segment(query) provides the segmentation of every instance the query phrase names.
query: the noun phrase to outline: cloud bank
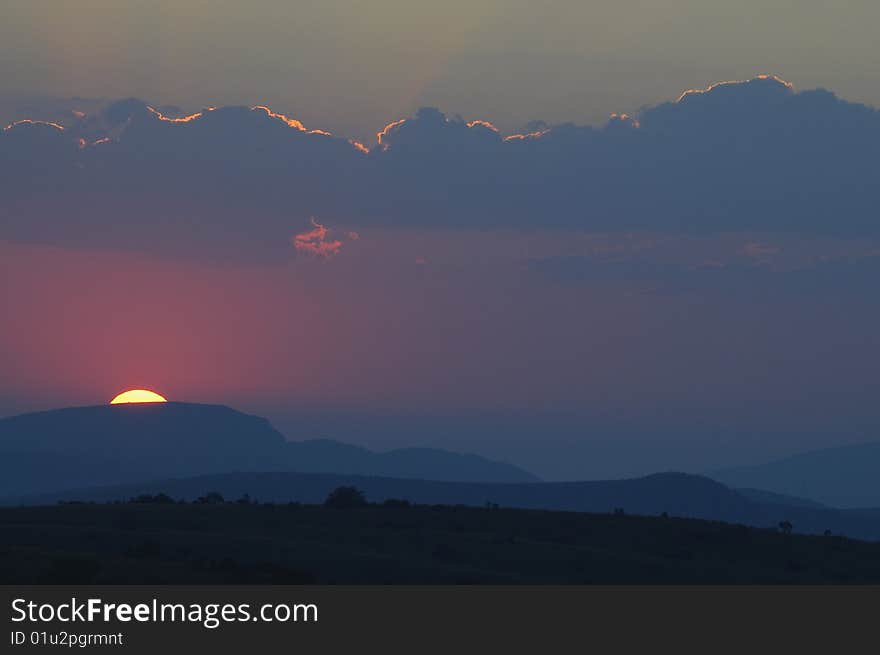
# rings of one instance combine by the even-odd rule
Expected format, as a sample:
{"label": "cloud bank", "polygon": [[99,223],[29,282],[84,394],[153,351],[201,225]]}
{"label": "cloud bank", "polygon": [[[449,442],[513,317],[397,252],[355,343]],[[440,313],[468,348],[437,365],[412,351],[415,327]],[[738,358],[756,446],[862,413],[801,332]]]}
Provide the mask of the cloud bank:
{"label": "cloud bank", "polygon": [[[311,216],[356,230],[374,226],[541,229],[702,234],[743,231],[854,235],[878,235],[877,161],[880,154],[880,111],[845,101],[822,89],[799,92],[778,77],[762,76],[747,81],[723,83],[684,92],[677,100],[649,107],[632,116],[615,115],[602,127],[532,124],[523,134],[503,135],[490,122],[450,116],[424,107],[415,116],[390,122],[366,145],[316,129],[264,106],[207,108],[191,115],[128,98],[93,113],[72,114],[64,124],[23,119],[0,132],[0,238],[167,248],[227,248],[256,252],[291,248],[291,235],[307,233]],[[293,248],[338,252],[332,241],[295,239]]]}

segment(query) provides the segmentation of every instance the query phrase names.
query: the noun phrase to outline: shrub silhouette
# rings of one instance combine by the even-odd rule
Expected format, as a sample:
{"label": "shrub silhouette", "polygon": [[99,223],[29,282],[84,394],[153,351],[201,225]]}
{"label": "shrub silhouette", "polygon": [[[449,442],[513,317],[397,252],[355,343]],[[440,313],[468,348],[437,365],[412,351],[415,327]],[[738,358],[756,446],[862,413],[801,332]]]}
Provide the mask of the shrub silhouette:
{"label": "shrub silhouette", "polygon": [[164,493],[161,492],[155,495],[143,494],[137,496],[130,499],[129,503],[142,504],[171,504],[175,502],[171,497]]}
{"label": "shrub silhouette", "polygon": [[779,529],[783,534],[790,535],[793,529],[793,525],[788,521],[780,521],[778,525]]}
{"label": "shrub silhouette", "polygon": [[324,507],[340,509],[349,509],[367,506],[367,502],[362,492],[355,487],[347,486],[340,486],[335,489],[329,494],[324,503]]}
{"label": "shrub silhouette", "polygon": [[195,502],[202,504],[221,504],[225,502],[224,497],[220,493],[216,492],[210,492],[203,496],[198,498]]}

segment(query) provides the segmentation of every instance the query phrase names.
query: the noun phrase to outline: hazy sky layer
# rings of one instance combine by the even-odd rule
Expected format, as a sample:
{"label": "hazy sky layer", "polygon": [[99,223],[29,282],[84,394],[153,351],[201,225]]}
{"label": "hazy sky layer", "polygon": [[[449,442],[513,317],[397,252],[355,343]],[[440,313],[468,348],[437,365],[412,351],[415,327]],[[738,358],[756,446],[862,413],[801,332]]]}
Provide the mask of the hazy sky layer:
{"label": "hazy sky layer", "polygon": [[205,104],[268,104],[311,125],[365,140],[390,120],[407,115],[419,106],[431,105],[472,117],[488,117],[508,132],[534,119],[597,124],[613,112],[636,112],[642,105],[673,98],[679,90],[726,79],[743,79],[765,71],[796,81],[799,88],[830,87],[849,100],[880,104],[880,50],[876,46],[876,26],[880,21],[880,4],[871,0],[832,3],[809,0],[645,0],[592,2],[501,0],[452,0],[438,4],[400,0],[353,0],[220,2],[203,0],[82,0],[74,3],[49,0],[14,0],[4,3],[0,32],[0,94],[8,99],[34,95],[116,98],[134,96],[196,110]]}
{"label": "hazy sky layer", "polygon": [[151,387],[174,400],[221,403],[266,416],[292,438],[330,437],[377,447],[427,445],[481,453],[520,464],[548,478],[606,477],[668,469],[706,470],[824,446],[879,438],[880,230],[877,173],[880,147],[880,53],[875,44],[880,5],[873,3],[652,1],[620,3],[448,2],[434,5],[406,2],[14,2],[0,19],[0,121],[31,118],[0,130],[0,416],[61,406],[101,404],[128,387]]}
{"label": "hazy sky layer", "polygon": [[[677,279],[546,280],[522,270],[520,253],[589,251],[591,246],[574,234],[521,238],[500,234],[403,234],[372,231],[332,261],[301,259],[266,266],[174,262],[122,253],[0,243],[0,302],[14,321],[5,321],[0,332],[0,361],[5,371],[0,415],[61,406],[102,404],[124,388],[150,387],[178,400],[225,404],[268,417],[291,438],[330,437],[378,447],[423,445],[478,452],[526,465],[547,477],[599,477],[669,468],[703,470],[824,445],[869,440],[880,426],[876,402],[880,312],[870,293],[845,289],[851,278],[818,286],[773,277],[693,285]],[[734,250],[748,240],[733,236],[728,243],[684,243],[683,252]],[[419,247],[431,262],[419,265],[400,255]],[[638,251],[615,239],[600,245],[624,252]],[[780,248],[798,247],[798,240],[776,240]]]}
{"label": "hazy sky layer", "polygon": [[694,92],[593,129],[561,126],[506,140],[488,124],[466,122],[427,108],[388,129],[366,150],[347,140],[312,131],[265,108],[222,107],[177,121],[137,101],[110,102],[79,115],[61,111],[63,125],[24,121],[0,131],[0,308],[0,414],[105,402],[123,389],[146,386],[177,400],[227,404],[268,417],[291,438],[329,437],[378,447],[426,445],[480,453],[521,464],[548,478],[604,477],[680,468],[697,471],[756,461],[813,447],[875,439],[880,429],[877,371],[880,366],[880,230],[875,168],[880,146],[880,112],[826,92],[798,91],[781,79],[765,77]]}

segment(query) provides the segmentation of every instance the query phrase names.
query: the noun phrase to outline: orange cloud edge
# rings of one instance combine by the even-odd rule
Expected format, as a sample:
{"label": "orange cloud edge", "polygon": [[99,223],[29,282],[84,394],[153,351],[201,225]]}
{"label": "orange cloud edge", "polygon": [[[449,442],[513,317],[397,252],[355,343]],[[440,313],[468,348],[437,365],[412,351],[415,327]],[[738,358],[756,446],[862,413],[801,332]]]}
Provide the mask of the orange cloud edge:
{"label": "orange cloud edge", "polygon": [[[749,79],[715,82],[703,88],[687,89],[679,95],[675,102],[679,103],[690,97],[710,93],[717,88],[765,80],[771,80],[791,89],[795,88],[793,84],[776,75],[768,74],[761,74]],[[320,136],[332,136],[331,132],[319,129],[307,129],[302,122],[272,109],[265,105],[252,105],[249,110],[265,114],[267,118],[281,122],[290,128],[306,134]],[[167,116],[154,107],[148,105],[147,109],[157,120],[173,124],[185,124],[200,120],[207,114],[216,110],[216,107],[207,107],[200,111],[186,116],[178,117]],[[387,139],[393,131],[412,119],[402,118],[389,123],[376,133],[376,147],[381,150],[386,150],[389,146]],[[8,131],[24,125],[45,125],[62,131],[66,128],[60,123],[26,118],[9,123],[2,131]],[[553,128],[548,128],[527,133],[516,133],[501,137],[506,142],[541,138]],[[465,124],[468,129],[488,129],[500,135],[500,130],[491,122],[480,119],[474,119]],[[610,115],[610,120],[625,120],[631,122],[633,127],[639,128],[638,121],[625,113],[615,113]],[[353,139],[347,139],[349,144],[361,153],[368,154],[371,148]],[[80,140],[80,148],[96,146],[112,140],[105,136],[91,143]],[[81,112],[73,112],[80,120],[86,116]]]}

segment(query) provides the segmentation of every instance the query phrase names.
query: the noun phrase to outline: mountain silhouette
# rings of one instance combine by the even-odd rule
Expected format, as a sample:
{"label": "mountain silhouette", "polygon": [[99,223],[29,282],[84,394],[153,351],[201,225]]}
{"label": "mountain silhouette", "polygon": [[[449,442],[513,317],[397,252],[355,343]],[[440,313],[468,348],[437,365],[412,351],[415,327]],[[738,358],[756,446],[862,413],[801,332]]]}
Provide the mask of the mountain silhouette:
{"label": "mountain silhouette", "polygon": [[731,468],[707,474],[714,479],[734,487],[751,487],[776,493],[807,498],[832,506],[853,508],[880,507],[880,441],[830,448],[802,453],[760,465]]}
{"label": "mountain silhouette", "polygon": [[[797,532],[832,533],[867,539],[880,539],[880,510],[834,510],[797,496],[837,500],[831,492],[822,498],[815,487],[785,486],[786,478],[734,479],[729,486],[708,477],[678,473],[660,473],[636,479],[575,482],[543,482],[519,468],[478,457],[431,449],[409,448],[379,453],[327,439],[289,442],[267,420],[223,406],[181,403],[159,403],[69,408],[0,419],[0,499],[7,504],[46,504],[63,500],[114,501],[144,494],[164,493],[189,501],[214,490],[231,499],[247,494],[262,501],[320,503],[337,486],[355,486],[373,503],[397,498],[424,505],[472,505],[605,513],[619,510],[629,514],[681,516],[772,528],[789,521]],[[872,481],[864,473],[880,454],[880,445],[872,445],[812,453],[786,460],[781,473],[797,472],[802,462],[814,465],[812,470],[836,472],[816,479],[837,483],[836,490],[844,489],[845,471],[855,471],[851,478],[858,489]],[[872,505],[870,493],[864,495],[864,506]]]}
{"label": "mountain silhouette", "polygon": [[794,507],[826,508],[826,505],[810,499],[767,491],[763,489],[747,488],[735,488],[734,490],[741,495],[756,502],[764,504],[773,504]]}
{"label": "mountain silhouette", "polygon": [[35,494],[92,485],[121,484],[164,478],[236,471],[288,471],[375,475],[423,479],[520,482],[538,479],[520,468],[471,455],[464,455],[433,449],[412,448],[378,453],[359,447],[328,440],[288,441],[264,418],[248,415],[224,406],[173,402],[68,408],[16,416],[0,420],[0,496]]}

